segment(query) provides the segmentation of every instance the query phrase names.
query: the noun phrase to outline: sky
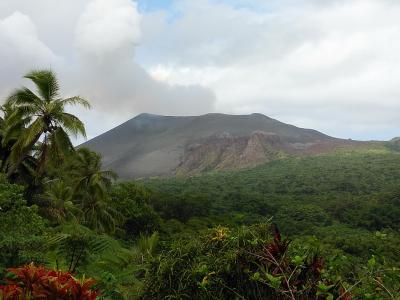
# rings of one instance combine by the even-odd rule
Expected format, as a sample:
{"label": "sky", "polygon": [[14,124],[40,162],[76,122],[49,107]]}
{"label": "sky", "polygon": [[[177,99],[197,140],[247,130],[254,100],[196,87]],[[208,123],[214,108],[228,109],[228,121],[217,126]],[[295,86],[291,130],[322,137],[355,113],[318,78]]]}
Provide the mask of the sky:
{"label": "sky", "polygon": [[21,77],[31,69],[53,69],[60,79],[63,97],[79,95],[89,100],[93,107],[89,112],[79,108],[71,108],[86,124],[89,139],[143,112],[166,115],[196,115],[214,112],[237,114],[262,113],[278,120],[301,127],[312,128],[336,137],[366,140],[387,140],[400,134],[400,1],[394,0],[141,0],[137,2],[129,0],[0,0],[0,98],[5,99],[12,90],[22,85],[30,87],[30,83]]}

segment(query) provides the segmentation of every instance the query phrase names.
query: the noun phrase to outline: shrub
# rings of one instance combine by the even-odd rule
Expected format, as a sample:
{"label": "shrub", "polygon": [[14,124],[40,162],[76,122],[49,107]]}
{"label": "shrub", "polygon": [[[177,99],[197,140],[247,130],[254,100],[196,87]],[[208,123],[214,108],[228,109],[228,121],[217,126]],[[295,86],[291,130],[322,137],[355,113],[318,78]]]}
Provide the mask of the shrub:
{"label": "shrub", "polygon": [[198,237],[179,241],[173,244],[171,248],[154,259],[144,285],[142,299],[278,299],[324,299],[329,296],[335,296],[345,300],[349,293],[342,289],[341,281],[334,282],[324,277],[325,267],[324,260],[313,251],[294,253],[289,251],[290,241],[282,238],[277,230],[272,236],[270,224],[256,224],[251,226],[230,229],[220,226],[207,231]]}
{"label": "shrub", "polygon": [[40,248],[43,244],[43,234],[45,230],[45,220],[38,215],[38,210],[36,206],[27,206],[26,200],[23,197],[24,187],[14,184],[8,183],[0,173],[0,263],[0,267],[7,267],[24,264],[33,261],[41,260]]}

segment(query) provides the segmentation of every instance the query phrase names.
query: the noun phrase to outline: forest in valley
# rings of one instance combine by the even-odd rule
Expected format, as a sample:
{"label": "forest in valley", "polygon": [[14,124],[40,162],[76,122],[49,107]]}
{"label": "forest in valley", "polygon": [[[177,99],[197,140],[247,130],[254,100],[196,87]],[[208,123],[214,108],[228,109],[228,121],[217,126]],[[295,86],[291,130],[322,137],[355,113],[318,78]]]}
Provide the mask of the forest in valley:
{"label": "forest in valley", "polygon": [[312,157],[288,157],[253,168],[236,171],[211,172],[189,177],[154,178],[122,182],[113,171],[102,169],[101,156],[85,148],[73,147],[72,138],[86,135],[84,123],[67,110],[74,105],[90,108],[89,102],[80,97],[62,98],[59,83],[54,73],[48,69],[29,72],[26,77],[37,89],[19,88],[12,92],[1,107],[0,136],[0,299],[339,299],[400,299],[400,151],[391,144],[378,144],[364,148],[346,149]]}

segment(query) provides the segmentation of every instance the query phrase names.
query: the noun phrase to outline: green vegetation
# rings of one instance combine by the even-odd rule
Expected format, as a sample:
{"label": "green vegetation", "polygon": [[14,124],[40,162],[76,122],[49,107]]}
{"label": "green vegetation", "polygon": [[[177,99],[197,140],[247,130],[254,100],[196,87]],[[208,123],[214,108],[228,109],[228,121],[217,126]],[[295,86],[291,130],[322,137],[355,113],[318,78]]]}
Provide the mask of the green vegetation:
{"label": "green vegetation", "polygon": [[[85,133],[82,121],[67,112],[68,104],[80,104],[88,107],[88,102],[78,97],[60,99],[59,88],[55,75],[49,71],[35,71],[25,76],[33,81],[38,90],[37,94],[23,87],[13,93],[3,106],[3,116],[0,121],[0,167],[0,299],[18,299],[16,295],[45,295],[61,299],[76,299],[77,291],[89,299],[378,299],[400,299],[400,220],[400,154],[389,147],[378,145],[311,157],[288,157],[251,169],[232,172],[213,172],[194,177],[182,177],[118,183],[113,172],[103,170],[99,155],[87,149],[72,147],[70,136]],[[33,272],[41,273],[38,285],[31,285]],[[67,281],[71,288],[63,298],[59,295]]]}

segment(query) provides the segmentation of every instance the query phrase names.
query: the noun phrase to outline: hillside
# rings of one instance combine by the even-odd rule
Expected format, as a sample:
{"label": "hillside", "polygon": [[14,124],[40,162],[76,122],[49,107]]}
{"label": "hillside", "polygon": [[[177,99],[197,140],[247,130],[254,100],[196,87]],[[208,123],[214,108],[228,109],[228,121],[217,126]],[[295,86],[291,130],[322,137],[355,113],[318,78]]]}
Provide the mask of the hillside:
{"label": "hillside", "polygon": [[257,166],[266,162],[290,155],[310,155],[328,152],[340,147],[358,145],[363,143],[333,138],[314,130],[300,128],[280,122],[261,114],[241,115],[209,114],[198,116],[177,117],[146,114],[141,114],[136,117],[105,133],[81,145],[101,154],[104,166],[117,172],[122,179],[180,174],[193,174],[213,170],[226,170]]}
{"label": "hillside", "polygon": [[[400,209],[400,154],[381,146],[373,149],[361,149],[324,154],[313,157],[294,157],[277,160],[251,169],[221,172],[211,172],[192,177],[182,176],[165,179],[148,179],[142,181],[143,185],[154,193],[150,202],[166,221],[164,228],[182,238],[182,231],[191,232],[186,240],[172,248],[153,268],[151,280],[147,281],[150,295],[163,294],[169,296],[178,291],[183,295],[196,289],[196,276],[187,276],[187,270],[195,274],[204,268],[206,275],[214,271],[218,280],[225,277],[229,282],[231,271],[242,265],[248,270],[251,265],[242,262],[243,253],[249,254],[249,249],[231,251],[229,243],[253,246],[259,238],[253,233],[248,235],[245,228],[257,228],[259,221],[273,222],[284,236],[292,240],[293,249],[301,249],[306,256],[310,253],[324,254],[331,265],[330,271],[335,269],[347,276],[356,270],[363,270],[371,274],[377,260],[394,262],[393,275],[382,276],[393,284],[393,296],[400,293],[398,261],[400,253],[399,217]],[[369,296],[379,290],[376,285],[359,287],[348,299],[395,299],[389,294],[382,293],[376,298]],[[239,282],[236,289],[247,295],[246,299],[285,299],[286,297],[263,297],[251,294],[253,287],[243,287],[247,282]],[[197,237],[197,232],[204,227],[211,228],[216,225],[227,227],[217,227],[219,235],[208,232],[208,238]],[[247,240],[238,242],[238,238],[226,228],[236,228],[245,233]],[[271,253],[273,248],[270,244],[258,253]],[[231,256],[236,259],[229,270],[226,266]],[[216,248],[220,249],[219,256],[215,259]],[[225,233],[227,243],[221,243]],[[183,265],[181,273],[174,271]],[[219,293],[217,283],[213,293]],[[340,299],[339,295],[325,299]],[[165,288],[162,284],[166,281],[170,284]],[[261,228],[261,232],[268,232],[267,228]],[[303,299],[315,299],[308,296]]]}
{"label": "hillside", "polygon": [[[337,221],[348,223],[355,222],[356,217],[342,219],[337,216],[347,213],[342,208],[348,206],[349,210],[354,210],[360,212],[360,208],[370,202],[376,204],[373,195],[388,192],[397,191],[400,180],[400,154],[383,148],[371,151],[366,149],[339,152],[320,155],[315,157],[289,158],[270,162],[251,169],[221,172],[209,172],[200,176],[186,177],[181,176],[165,179],[147,179],[142,181],[144,185],[161,195],[173,195],[171,199],[177,198],[181,195],[197,195],[201,199],[212,199],[208,206],[212,213],[217,215],[226,213],[241,212],[252,216],[254,220],[258,220],[261,216],[274,216],[281,207],[291,207],[295,204],[303,205],[314,205],[332,213],[332,218],[338,218]],[[290,232],[297,231],[298,227],[288,228]],[[385,222],[388,218],[380,218],[380,222]],[[394,210],[387,210],[388,215]],[[366,218],[365,222],[374,220]],[[393,221],[399,226],[398,221]]]}

